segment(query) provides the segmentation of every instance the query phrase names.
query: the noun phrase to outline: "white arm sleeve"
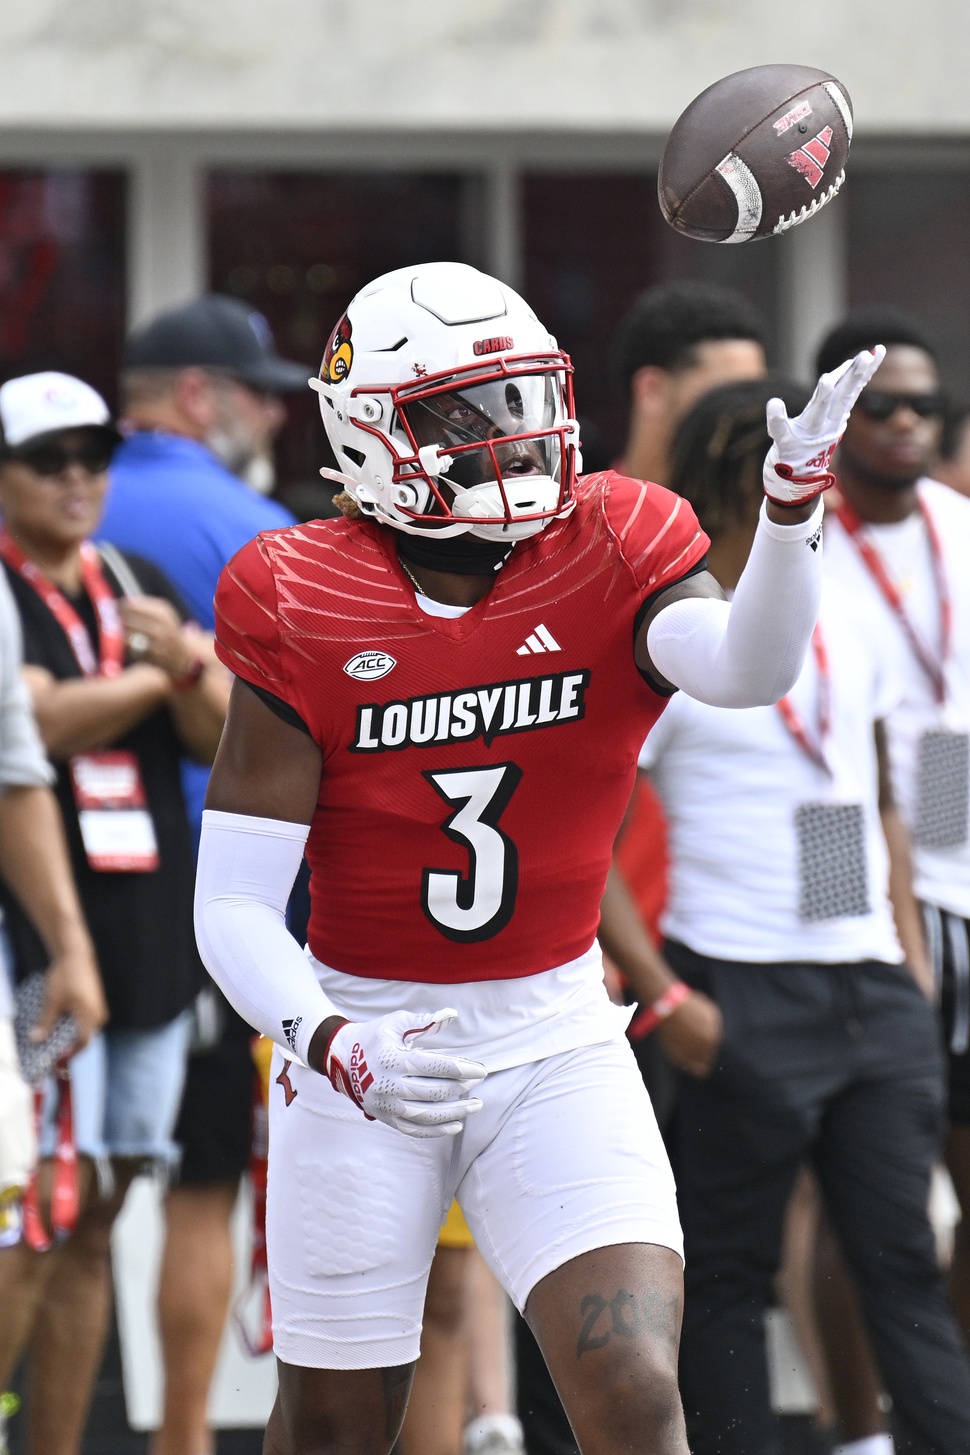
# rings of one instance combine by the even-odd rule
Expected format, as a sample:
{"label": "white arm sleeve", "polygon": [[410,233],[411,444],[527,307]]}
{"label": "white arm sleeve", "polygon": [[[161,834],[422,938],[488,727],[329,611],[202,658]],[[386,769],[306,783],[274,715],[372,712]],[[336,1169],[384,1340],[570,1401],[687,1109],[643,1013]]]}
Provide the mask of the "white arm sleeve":
{"label": "white arm sleeve", "polygon": [[195,930],[200,954],[211,976],[240,1015],[257,1030],[306,1063],[310,1038],[323,1020],[338,1013],[323,992],[304,953],[285,927],[285,913],[288,897],[301,862],[309,829],[306,825],[208,810],[203,815],[195,899]]}
{"label": "white arm sleeve", "polygon": [[768,520],[764,505],[752,548],[731,603],[701,598],[689,598],[674,602],[658,613],[647,630],[647,649],[657,672],[692,697],[713,706],[741,708],[773,704],[790,690],[800,673],[817,618],[821,594],[821,523],[823,507],[820,502],[807,522],[783,526]]}

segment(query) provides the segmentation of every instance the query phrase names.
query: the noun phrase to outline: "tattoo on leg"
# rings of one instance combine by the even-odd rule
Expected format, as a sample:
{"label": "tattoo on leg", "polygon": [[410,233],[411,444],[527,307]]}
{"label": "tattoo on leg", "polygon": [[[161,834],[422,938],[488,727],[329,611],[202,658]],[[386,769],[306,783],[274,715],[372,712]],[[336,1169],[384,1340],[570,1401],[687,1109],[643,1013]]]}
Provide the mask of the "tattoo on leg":
{"label": "tattoo on leg", "polygon": [[608,1344],[614,1334],[632,1340],[642,1331],[672,1337],[676,1334],[678,1298],[665,1298],[655,1294],[638,1297],[622,1289],[610,1301],[599,1294],[587,1294],[580,1303],[580,1314],[583,1320],[577,1344],[577,1358],[590,1351],[601,1349]]}
{"label": "tattoo on leg", "polygon": [[384,1393],[385,1419],[385,1426],[387,1438],[392,1441],[396,1440],[403,1422],[415,1366],[413,1363],[400,1366],[384,1368],[382,1372]]}

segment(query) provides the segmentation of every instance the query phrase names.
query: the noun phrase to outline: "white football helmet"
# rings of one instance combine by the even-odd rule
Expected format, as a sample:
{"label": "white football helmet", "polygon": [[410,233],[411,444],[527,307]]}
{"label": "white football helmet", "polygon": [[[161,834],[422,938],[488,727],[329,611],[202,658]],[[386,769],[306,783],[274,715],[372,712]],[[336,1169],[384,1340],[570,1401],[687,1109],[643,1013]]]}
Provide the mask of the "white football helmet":
{"label": "white football helmet", "polygon": [[433,263],[396,270],[375,280],[355,296],[330,338],[318,379],[311,380],[340,470],[320,472],[342,483],[361,511],[402,531],[441,538],[467,533],[486,540],[511,542],[531,536],[573,509],[572,488],[580,466],[578,428],[574,416],[570,361],[521,297],[504,284],[462,263]]}

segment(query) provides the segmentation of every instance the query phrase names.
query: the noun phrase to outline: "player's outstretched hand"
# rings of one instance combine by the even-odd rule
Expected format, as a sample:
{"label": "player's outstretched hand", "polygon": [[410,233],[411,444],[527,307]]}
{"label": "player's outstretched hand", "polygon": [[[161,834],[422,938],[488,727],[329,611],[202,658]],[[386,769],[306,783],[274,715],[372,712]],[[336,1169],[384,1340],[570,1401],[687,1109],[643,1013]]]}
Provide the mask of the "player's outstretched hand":
{"label": "player's outstretched hand", "polygon": [[835,482],[828,468],[856,400],[885,357],[885,348],[879,344],[872,352],[865,350],[830,373],[822,375],[810,400],[800,415],[790,421],[784,403],[776,397],[768,401],[766,412],[768,430],[773,442],[765,461],[763,478],[765,493],[776,505],[804,505]]}
{"label": "player's outstretched hand", "polygon": [[399,1011],[371,1021],[343,1024],[333,1035],[325,1055],[324,1070],[334,1087],[354,1101],[369,1119],[381,1121],[413,1137],[426,1138],[459,1133],[467,1117],[482,1107],[482,1101],[468,1094],[486,1077],[485,1066],[463,1057],[424,1049],[419,1045],[458,1016],[452,1008],[433,1013],[421,1014]]}

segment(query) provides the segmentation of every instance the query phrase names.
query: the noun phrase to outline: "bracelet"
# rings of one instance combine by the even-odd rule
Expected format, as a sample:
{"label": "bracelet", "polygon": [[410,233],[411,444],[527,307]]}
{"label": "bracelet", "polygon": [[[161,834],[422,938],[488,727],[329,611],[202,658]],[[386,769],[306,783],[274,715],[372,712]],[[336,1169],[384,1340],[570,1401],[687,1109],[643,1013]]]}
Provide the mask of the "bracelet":
{"label": "bracelet", "polygon": [[657,1027],[689,999],[693,992],[685,982],[676,979],[657,1000],[637,1014],[630,1023],[627,1034],[630,1040],[640,1040],[652,1033]]}
{"label": "bracelet", "polygon": [[197,685],[205,669],[205,663],[201,657],[196,654],[185,673],[173,680],[173,685],[176,691],[190,690]]}

